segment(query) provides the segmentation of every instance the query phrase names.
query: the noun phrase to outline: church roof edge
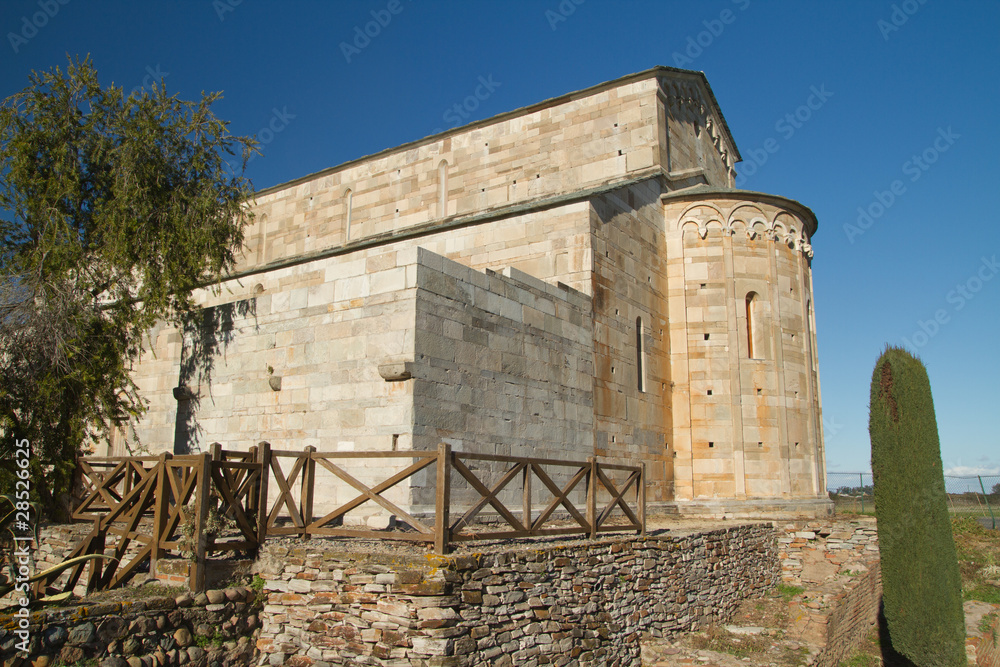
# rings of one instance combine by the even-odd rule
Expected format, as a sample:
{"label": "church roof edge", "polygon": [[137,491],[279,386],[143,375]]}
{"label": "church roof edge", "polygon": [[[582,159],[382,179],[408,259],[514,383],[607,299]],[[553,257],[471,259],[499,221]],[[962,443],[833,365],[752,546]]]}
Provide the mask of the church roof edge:
{"label": "church roof edge", "polygon": [[255,192],[255,196],[270,194],[326,175],[362,162],[403,150],[407,150],[449,136],[490,125],[546,108],[589,96],[634,82],[667,74],[690,76],[697,78],[703,85],[711,103],[718,115],[726,135],[736,155],[736,163],[742,159],[724,115],[704,72],[666,66],[655,67],[541,101],[460,126],[360,157],[284,182],[276,184]]}

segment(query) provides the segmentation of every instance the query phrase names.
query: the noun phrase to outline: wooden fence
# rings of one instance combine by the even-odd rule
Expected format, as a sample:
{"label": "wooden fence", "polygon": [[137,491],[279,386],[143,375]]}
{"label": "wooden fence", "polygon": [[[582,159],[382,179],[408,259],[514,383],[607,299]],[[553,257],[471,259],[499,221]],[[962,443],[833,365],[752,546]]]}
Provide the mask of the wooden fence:
{"label": "wooden fence", "polygon": [[[453,545],[463,541],[577,534],[592,537],[608,531],[645,531],[645,467],[604,463],[591,456],[585,462],[453,452],[447,443],[426,451],[317,452],[311,447],[301,451],[274,450],[265,441],[247,452],[225,451],[216,443],[208,453],[186,456],[84,458],[79,461],[81,499],[73,511],[73,520],[93,522],[93,528],[69,556],[110,552],[115,560],[82,564],[73,569],[62,590],[72,590],[88,568],[87,590],[110,588],[127,580],[147,562],[152,573],[158,560],[171,552],[191,558],[190,585],[194,591],[204,588],[206,561],[210,554],[231,551],[254,553],[269,535],[325,536],[403,540],[426,543],[442,555]],[[434,478],[434,509],[429,520],[392,502],[385,493],[424,470]],[[354,497],[319,517],[314,516],[318,471],[326,471],[358,493]],[[347,515],[369,501],[397,520],[384,530],[347,525]],[[351,462],[386,462],[365,476],[383,478],[368,485],[350,472]],[[490,484],[473,469],[484,465],[496,479]],[[493,512],[490,524],[476,524],[488,506]],[[405,466],[391,475],[383,469],[398,461]],[[515,508],[501,499],[513,495],[521,500]],[[462,486],[463,499],[453,499],[452,490]],[[223,522],[230,527],[224,536],[218,528]],[[40,582],[38,592],[53,582]],[[571,496],[584,499],[582,508]]]}

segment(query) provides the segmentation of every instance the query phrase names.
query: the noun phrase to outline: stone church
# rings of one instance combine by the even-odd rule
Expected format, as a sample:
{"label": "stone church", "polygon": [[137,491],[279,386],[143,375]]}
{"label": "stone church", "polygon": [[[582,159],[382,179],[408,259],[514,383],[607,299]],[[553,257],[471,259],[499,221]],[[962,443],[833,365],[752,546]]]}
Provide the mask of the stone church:
{"label": "stone church", "polygon": [[[810,208],[784,197],[734,189],[735,165],[741,157],[704,74],[660,66],[405,144],[258,192],[242,263],[220,291],[198,294],[203,309],[182,328],[164,325],[151,332],[150,349],[135,372],[150,408],[135,433],[150,451],[198,452],[214,441],[239,451],[266,439],[275,449],[335,451],[432,449],[444,440],[457,450],[578,460],[593,456],[646,466],[650,509],[730,516],[816,515],[828,512],[811,268],[816,219]],[[418,483],[398,489],[399,502],[422,506]]]}

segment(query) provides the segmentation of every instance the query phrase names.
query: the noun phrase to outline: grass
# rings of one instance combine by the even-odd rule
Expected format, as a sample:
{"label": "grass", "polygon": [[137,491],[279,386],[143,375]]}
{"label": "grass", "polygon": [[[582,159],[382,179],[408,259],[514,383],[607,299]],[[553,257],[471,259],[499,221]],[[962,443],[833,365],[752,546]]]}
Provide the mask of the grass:
{"label": "grass", "polygon": [[839,667],[879,667],[883,664],[881,656],[882,652],[878,631],[876,629],[870,633],[850,659],[841,662]]}
{"label": "grass", "polygon": [[224,644],[224,638],[217,628],[214,635],[210,637],[199,635],[194,637],[195,644],[202,649],[206,649],[211,646],[220,647]]}
{"label": "grass", "polygon": [[[1000,587],[990,582],[995,580],[996,567],[1000,562],[1000,531],[985,529],[973,516],[952,516],[952,527],[962,580],[964,600],[977,600],[1000,605]],[[882,665],[881,653],[878,632],[874,630],[868,639],[850,659],[841,663],[839,667],[877,667]],[[989,614],[984,617],[979,626],[980,633],[994,632],[994,641],[996,641],[995,632],[990,625],[996,614]]]}
{"label": "grass", "polygon": [[790,601],[791,599],[805,591],[804,587],[795,586],[782,583],[776,586],[776,590],[786,601]]}
{"label": "grass", "polygon": [[997,628],[994,624],[997,620],[998,616],[996,612],[992,612],[983,616],[979,624],[979,631],[984,635],[988,633],[991,635],[993,644],[998,644],[998,633]]}
{"label": "grass", "polygon": [[749,635],[738,637],[719,627],[713,627],[692,642],[694,647],[701,650],[706,650],[733,655],[739,658],[747,658],[764,654],[771,645],[771,641],[768,637]]}
{"label": "grass", "polygon": [[977,521],[970,517],[953,518],[952,524],[963,588],[963,599],[974,600],[1000,605],[1000,590],[987,575],[993,573],[1000,560],[1000,531],[986,529]]}

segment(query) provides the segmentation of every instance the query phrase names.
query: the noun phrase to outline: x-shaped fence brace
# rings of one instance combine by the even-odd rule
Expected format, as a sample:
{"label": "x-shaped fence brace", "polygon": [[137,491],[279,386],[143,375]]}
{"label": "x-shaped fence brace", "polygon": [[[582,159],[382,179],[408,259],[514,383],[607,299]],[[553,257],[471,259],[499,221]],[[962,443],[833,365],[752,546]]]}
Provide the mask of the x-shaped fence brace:
{"label": "x-shaped fence brace", "polygon": [[[226,452],[216,443],[210,453],[189,456],[127,457],[81,460],[80,467],[85,497],[72,514],[76,520],[93,520],[95,525],[70,556],[110,552],[113,558],[106,566],[97,561],[74,566],[64,590],[72,590],[86,566],[90,568],[88,589],[110,587],[129,579],[147,559],[151,566],[168,551],[193,551],[192,582],[196,589],[204,583],[206,555],[212,551],[255,550],[269,534],[323,535],[430,542],[438,552],[446,552],[450,543],[470,540],[581,533],[595,537],[599,531],[645,530],[644,481],[642,467],[603,464],[592,458],[585,462],[453,452],[448,444],[429,451],[317,453],[312,446],[300,452],[271,450],[265,442],[247,452]],[[418,517],[384,496],[386,492],[430,466],[436,468],[434,524]],[[313,518],[317,465],[358,492],[356,496],[321,517]],[[386,459],[409,458],[413,463],[371,486],[358,479],[340,461],[352,459]],[[370,501],[399,519],[403,527],[378,530],[344,527],[345,515]],[[455,470],[480,497],[451,522],[450,471]],[[205,527],[216,501],[239,530],[240,539],[213,542]],[[487,506],[495,510],[507,527],[478,533],[472,524]],[[500,478],[489,487],[469,465],[470,461],[501,464]],[[521,477],[522,504],[520,517],[500,499],[512,482]],[[533,507],[532,482],[537,479],[550,495],[539,512]],[[553,516],[561,507],[572,520],[572,526],[552,526]],[[586,489],[586,508],[582,510],[570,498],[583,482]],[[615,510],[619,508],[629,524],[606,525]],[[552,467],[565,470],[568,478],[561,487],[553,480]],[[608,471],[626,471],[628,475],[618,488]],[[134,540],[142,545],[126,564],[121,564]],[[139,528],[143,517],[154,517],[151,532]],[[183,525],[193,525],[193,536],[177,536]],[[267,502],[271,480],[277,489],[274,502]],[[611,499],[598,511],[598,498],[603,494]],[[286,474],[280,459],[293,458]],[[291,526],[278,525],[281,518],[290,518]],[[113,545],[106,544],[108,534],[118,538]],[[634,492],[636,511],[627,499]],[[54,577],[35,588],[41,591]]]}
{"label": "x-shaped fence brace", "polygon": [[144,464],[157,461],[157,457],[103,457],[101,458],[81,459],[79,463],[80,477],[79,481],[83,492],[83,499],[73,511],[73,520],[92,520],[109,511],[122,501],[123,496],[142,480],[148,470]]}

